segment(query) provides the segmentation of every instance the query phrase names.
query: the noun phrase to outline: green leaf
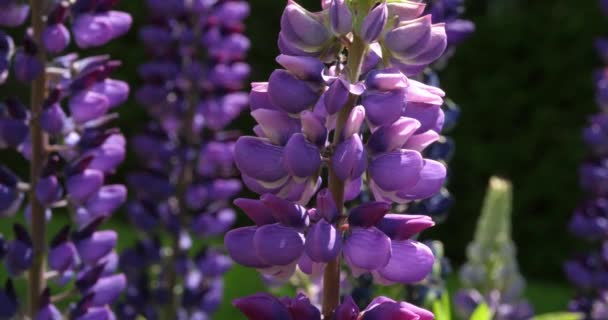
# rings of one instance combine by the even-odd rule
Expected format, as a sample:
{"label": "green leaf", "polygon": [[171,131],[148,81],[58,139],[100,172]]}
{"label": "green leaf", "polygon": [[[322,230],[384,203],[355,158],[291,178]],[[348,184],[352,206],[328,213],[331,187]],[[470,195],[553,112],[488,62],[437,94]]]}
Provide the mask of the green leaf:
{"label": "green leaf", "polygon": [[445,290],[440,300],[435,300],[433,303],[433,312],[435,316],[435,320],[451,320],[450,299],[449,294],[447,290]]}
{"label": "green leaf", "polygon": [[561,312],[556,312],[554,313],[547,313],[535,316],[530,320],[579,320],[583,319],[583,315],[579,313]]}
{"label": "green leaf", "polygon": [[484,303],[480,304],[480,306],[479,304],[473,313],[470,318],[470,320],[492,320],[492,312],[488,305]]}

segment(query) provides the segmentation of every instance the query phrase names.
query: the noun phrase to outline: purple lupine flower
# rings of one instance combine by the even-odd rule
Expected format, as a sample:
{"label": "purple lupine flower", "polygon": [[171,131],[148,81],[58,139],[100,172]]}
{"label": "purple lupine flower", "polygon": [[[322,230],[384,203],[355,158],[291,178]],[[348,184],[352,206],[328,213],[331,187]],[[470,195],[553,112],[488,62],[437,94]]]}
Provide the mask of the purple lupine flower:
{"label": "purple lupine flower", "polygon": [[[32,9],[32,26],[26,27],[22,43],[16,43],[0,30],[0,85],[10,80],[8,70],[15,80],[30,84],[33,100],[23,103],[11,96],[0,97],[0,149],[10,148],[18,152],[35,167],[30,171],[40,173],[39,177],[29,177],[29,183],[21,180],[7,168],[0,168],[0,215],[9,217],[22,209],[29,229],[19,225],[14,226],[15,237],[2,244],[2,255],[10,277],[17,277],[27,270],[32,277],[28,290],[40,290],[51,280],[61,288],[82,274],[90,274],[91,270],[101,270],[100,277],[85,277],[87,287],[96,287],[101,294],[94,300],[84,298],[73,318],[82,319],[113,318],[112,312],[93,312],[94,308],[105,311],[125,286],[112,286],[111,291],[103,280],[114,276],[118,258],[115,252],[116,234],[112,231],[95,231],[104,218],[108,217],[126,198],[124,186],[103,186],[104,181],[124,159],[125,149],[124,137],[115,129],[109,129],[115,114],[109,114],[110,110],[125,102],[129,92],[127,84],[110,78],[111,74],[120,64],[106,56],[91,57],[79,60],[75,53],[57,57],[70,45],[72,29],[77,43],[81,45],[89,38],[98,46],[127,32],[131,20],[128,14],[110,10],[118,1],[79,0],[75,1],[56,1],[48,6]],[[2,297],[0,317],[12,318],[16,312],[32,319],[60,319],[64,316],[51,301],[49,289],[30,293],[29,310],[17,310],[19,306],[12,288],[7,287]],[[23,24],[30,13],[30,7],[19,0],[2,0],[0,4],[0,27],[15,27]],[[55,208],[68,207],[81,227],[66,226],[55,235],[47,250],[44,235]],[[23,193],[29,189],[32,196],[26,206],[22,206]],[[48,61],[39,60],[40,56],[50,57]],[[111,26],[113,30],[101,29],[105,26]],[[47,260],[49,264],[36,263]],[[45,71],[46,77],[39,77]],[[93,17],[87,21],[86,15]]]}
{"label": "purple lupine flower", "polygon": [[[591,242],[599,243],[592,252],[580,253],[574,258],[565,262],[563,268],[568,279],[577,289],[576,296],[570,301],[569,310],[583,313],[586,318],[593,319],[599,319],[606,316],[606,297],[604,289],[608,283],[608,271],[606,267],[608,247],[607,242],[606,224],[608,217],[606,195],[608,195],[608,187],[605,182],[607,172],[605,164],[607,153],[606,137],[608,137],[606,130],[606,118],[605,113],[608,100],[606,69],[598,69],[594,75],[596,94],[596,102],[600,110],[597,114],[590,117],[588,126],[583,129],[582,137],[584,142],[590,150],[590,155],[581,165],[579,169],[579,177],[580,185],[587,195],[574,211],[569,223],[569,231],[579,237]],[[598,54],[606,63],[606,39],[600,38],[595,43]],[[606,1],[599,1],[603,10],[606,6]]]}
{"label": "purple lupine flower", "polygon": [[28,4],[15,0],[8,0],[0,3],[0,27],[16,27],[22,25],[28,17],[30,9]]}
{"label": "purple lupine flower", "polygon": [[[278,299],[268,294],[261,293],[238,299],[233,302],[234,306],[240,310],[248,319],[253,320],[305,319],[310,320],[321,319],[321,313],[310,301],[305,295],[300,294],[294,298],[286,297]],[[348,295],[336,309],[334,319],[339,320],[345,320],[360,319],[364,320],[385,319],[409,319],[430,320],[434,319],[433,313],[406,302],[399,302],[386,297],[376,297],[365,309],[361,310]]]}
{"label": "purple lupine flower", "polygon": [[[315,277],[321,272],[335,273],[335,268],[324,268],[342,254],[354,275],[371,274],[378,283],[384,284],[417,282],[430,273],[434,260],[430,248],[409,238],[435,223],[428,217],[387,214],[393,201],[404,204],[432,197],[441,190],[446,176],[445,166],[440,162],[424,158],[423,151],[438,138],[446,117],[441,109],[444,93],[441,89],[411,79],[441,56],[447,45],[444,24],[432,24],[430,17],[421,17],[425,5],[417,3],[402,6],[379,1],[361,3],[353,10],[354,3],[336,0],[322,1],[323,11],[311,12],[290,0],[282,15],[278,44],[281,54],[276,61],[284,68],[273,71],[267,82],[253,83],[250,96],[251,114],[258,124],[252,129],[256,136],[239,137],[234,147],[235,162],[247,187],[261,196],[259,200],[238,199],[235,203],[255,222],[256,226],[238,228],[227,233],[224,241],[230,255],[236,262],[277,278],[287,279],[297,268]],[[265,296],[260,298],[276,306],[265,318],[278,317],[287,319],[295,316],[276,299]],[[399,303],[368,309],[367,313],[380,317],[402,312]],[[356,198],[368,189],[376,202],[363,198],[363,203],[342,214],[345,203]],[[324,306],[324,316],[330,318],[336,305]],[[325,283],[335,295],[339,283]],[[316,208],[305,209],[316,194]],[[245,311],[247,315],[257,320],[258,313]],[[319,190],[323,183],[328,183],[328,189]],[[334,303],[336,296],[323,302]],[[328,182],[323,174],[329,170]],[[415,42],[402,44],[405,39]],[[394,223],[396,230],[387,226]]]}
{"label": "purple lupine flower", "polygon": [[7,318],[12,318],[18,313],[20,304],[15,291],[12,280],[8,279],[5,284],[4,288],[0,289],[0,305],[2,306],[0,309],[0,317]]}
{"label": "purple lupine flower", "polygon": [[[240,134],[226,129],[249,103],[249,96],[242,90],[251,70],[245,59],[251,42],[243,35],[244,19],[250,14],[247,1],[187,1],[181,0],[163,1],[151,0],[146,2],[151,22],[139,30],[139,37],[151,59],[139,66],[138,73],[144,84],[136,91],[136,100],[145,110],[151,119],[144,129],[130,141],[140,165],[126,176],[134,195],[127,207],[130,222],[146,234],[136,245],[121,254],[119,267],[127,274],[127,294],[118,306],[117,313],[120,318],[158,318],[160,314],[177,318],[204,319],[212,316],[219,306],[223,295],[223,275],[232,265],[222,251],[212,246],[207,246],[194,253],[194,242],[224,234],[236,222],[236,214],[229,203],[243,189],[232,160],[235,141]],[[172,241],[171,249],[153,239],[161,236]],[[309,79],[298,79],[295,74],[290,80],[308,85]],[[159,267],[163,269],[160,279],[150,271]],[[321,79],[321,66],[316,78]],[[176,290],[181,283],[183,290]]]}

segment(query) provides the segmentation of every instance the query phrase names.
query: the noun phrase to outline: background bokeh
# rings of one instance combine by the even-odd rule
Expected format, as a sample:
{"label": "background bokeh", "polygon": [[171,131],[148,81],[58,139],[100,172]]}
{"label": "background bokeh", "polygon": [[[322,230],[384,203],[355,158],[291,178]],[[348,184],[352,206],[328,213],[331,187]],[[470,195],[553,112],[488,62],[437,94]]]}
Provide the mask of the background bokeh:
{"label": "background bokeh", "polygon": [[[447,222],[425,234],[442,239],[446,244],[447,253],[457,265],[463,261],[466,244],[471,240],[488,178],[495,173],[512,179],[514,186],[514,236],[523,273],[530,277],[554,281],[563,281],[561,262],[584,244],[567,233],[566,224],[573,209],[582,195],[578,186],[577,167],[587,152],[581,142],[580,132],[588,117],[595,109],[592,73],[601,63],[594,51],[593,41],[596,36],[608,34],[608,22],[601,13],[596,1],[544,0],[467,0],[465,17],[474,21],[478,28],[471,38],[461,45],[442,75],[442,87],[463,109],[461,121],[452,134],[457,144],[456,155],[450,166],[450,188],[457,200]],[[252,43],[249,61],[252,67],[252,81],[265,81],[277,64],[273,61],[277,54],[276,41],[284,0],[251,0],[252,14],[248,20],[248,34]],[[125,62],[119,76],[137,85],[136,67],[147,58],[137,42],[136,29],[110,47],[109,53]],[[128,133],[139,128],[146,117],[132,99],[122,110],[121,127]],[[145,21],[146,17],[143,1],[122,1],[123,8],[134,13],[136,25]],[[236,125],[246,132],[251,128],[252,121],[245,114]],[[320,8],[320,0],[299,0],[301,4],[312,10]]]}
{"label": "background bokeh", "polygon": [[[608,33],[608,21],[601,14],[596,1],[548,0],[468,0],[466,17],[477,24],[477,32],[461,46],[442,75],[442,87],[462,108],[461,122],[452,134],[457,144],[457,152],[450,168],[450,189],[457,199],[448,221],[424,236],[442,239],[446,244],[447,254],[457,266],[463,261],[466,244],[471,240],[488,178],[495,173],[511,179],[514,185],[514,237],[519,249],[518,255],[523,273],[528,277],[558,283],[564,283],[561,262],[586,245],[568,234],[566,225],[572,211],[581,197],[577,179],[577,166],[587,153],[580,140],[580,131],[588,116],[595,110],[592,71],[601,64],[593,49],[593,37]],[[286,0],[251,0],[252,14],[248,21],[248,34],[252,43],[249,61],[253,69],[252,81],[264,81],[275,67],[274,58],[277,54],[276,42],[280,16]],[[148,58],[137,40],[137,27],[102,51],[124,62],[117,76],[138,88],[137,66]],[[132,98],[121,110],[120,126],[127,135],[141,128],[147,117]],[[134,14],[134,25],[139,26],[146,21],[145,1],[121,1],[121,8]],[[252,121],[245,115],[234,125],[246,132],[251,128]],[[15,155],[4,153],[0,155],[0,162],[20,163]],[[115,179],[120,179],[126,170],[137,165],[131,157]],[[320,8],[319,0],[300,0],[309,9]],[[25,96],[27,88],[3,87],[0,91],[2,97],[9,90],[22,90]],[[116,214],[114,223],[127,223],[120,214]],[[20,172],[26,172],[23,162]]]}

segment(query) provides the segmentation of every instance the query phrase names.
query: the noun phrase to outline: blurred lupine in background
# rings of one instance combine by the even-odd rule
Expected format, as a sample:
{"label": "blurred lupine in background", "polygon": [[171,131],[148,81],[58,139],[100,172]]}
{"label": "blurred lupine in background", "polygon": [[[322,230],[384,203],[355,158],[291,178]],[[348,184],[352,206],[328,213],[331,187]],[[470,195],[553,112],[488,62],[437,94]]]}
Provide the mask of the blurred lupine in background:
{"label": "blurred lupine in background", "polygon": [[[410,238],[435,224],[429,216],[391,213],[393,203],[404,204],[431,197],[442,188],[447,170],[440,162],[423,158],[421,152],[438,139],[443,122],[443,91],[407,77],[415,76],[440,57],[447,47],[444,24],[433,24],[431,15],[423,15],[425,4],[411,1],[384,2],[365,0],[322,1],[323,11],[311,12],[290,0],[283,13],[278,43],[281,52],[276,61],[286,69],[277,69],[271,74],[268,82],[254,83],[250,98],[252,114],[258,124],[254,129],[256,137],[240,137],[235,146],[235,161],[245,184],[253,191],[261,195],[260,199],[238,199],[234,202],[253,220],[256,226],[239,228],[226,233],[225,242],[228,252],[235,262],[281,279],[287,279],[298,269],[314,278],[322,276],[321,310],[312,307],[305,297],[277,300],[265,295],[250,297],[235,301],[235,305],[250,319],[322,319],[348,319],[359,317],[364,319],[402,317],[417,319],[432,319],[432,313],[407,303],[398,303],[381,297],[360,316],[349,297],[340,309],[342,256],[353,276],[371,274],[375,282],[385,285],[415,283],[425,278],[433,268],[434,257],[429,247]],[[368,188],[375,201],[358,201],[363,185]],[[309,203],[314,197],[316,201],[314,207]]]}
{"label": "blurred lupine in background", "polygon": [[121,268],[128,276],[128,287],[126,298],[118,305],[119,319],[209,319],[223,299],[223,274],[231,267],[231,262],[212,241],[213,237],[222,236],[232,225],[237,217],[229,203],[242,190],[232,158],[233,146],[238,132],[227,131],[227,127],[248,104],[248,94],[241,91],[249,74],[249,66],[244,62],[250,42],[243,34],[245,18],[249,15],[249,6],[246,1],[219,0],[215,1],[147,0],[149,23],[139,30],[139,37],[152,59],[139,67],[139,74],[145,83],[136,93],[137,99],[151,117],[147,126],[130,141],[141,167],[128,175],[127,181],[134,195],[127,208],[130,220],[141,236],[136,246],[121,253]]}
{"label": "blurred lupine in background", "polygon": [[[448,45],[446,52],[438,61],[430,65],[421,75],[422,80],[429,85],[440,87],[438,72],[442,70],[447,66],[449,58],[455,53],[456,47],[474,32],[475,26],[471,21],[460,19],[465,12],[464,0],[429,0],[425,12],[432,14],[433,23],[445,23]],[[443,244],[439,241],[433,241],[428,243],[435,256],[435,265],[431,274],[423,281],[417,284],[405,286],[405,296],[407,300],[421,306],[430,307],[438,300],[442,298],[442,294],[446,291],[445,279],[451,270],[449,262],[443,254]],[[458,105],[448,98],[446,98],[442,107],[444,114],[442,136],[425,150],[425,154],[428,158],[448,164],[453,155],[455,144],[453,139],[445,135],[455,127],[460,115],[460,109]],[[430,215],[435,222],[439,223],[445,220],[453,202],[450,192],[444,187],[440,192],[429,198],[418,202],[408,208],[408,213]]]}
{"label": "blurred lupine in background", "polygon": [[[585,319],[608,319],[608,197],[608,161],[608,69],[604,67],[595,71],[596,99],[600,112],[590,117],[588,126],[583,131],[583,141],[589,148],[591,152],[579,169],[580,184],[587,196],[574,212],[569,224],[570,232],[583,239],[593,243],[599,243],[595,251],[584,253],[565,263],[564,269],[569,281],[577,287],[577,293],[570,303],[569,310],[585,313]],[[600,38],[596,40],[596,48],[604,63],[608,65],[608,38]],[[608,2],[601,1],[602,8],[606,8]]]}
{"label": "blurred lupine in background", "polygon": [[[15,0],[0,1],[0,27],[11,28],[23,26],[27,17],[31,17],[31,24],[25,31],[21,41],[14,42],[8,32],[0,31],[0,84],[12,78],[32,89],[29,101],[17,96],[0,96],[0,144],[2,149],[18,151],[29,163],[31,175],[25,180],[6,167],[0,167],[0,214],[4,217],[24,215],[28,225],[14,224],[14,236],[2,241],[1,250],[10,279],[2,292],[0,317],[25,319],[111,319],[114,315],[108,307],[126,286],[126,276],[116,273],[118,256],[114,250],[118,235],[112,230],[98,230],[99,226],[126,200],[126,188],[122,185],[103,185],[106,178],[123,160],[125,153],[125,137],[110,124],[117,115],[111,111],[128,99],[129,85],[109,77],[121,64],[107,56],[98,56],[79,59],[76,53],[65,54],[73,38],[77,49],[101,46],[126,33],[132,24],[130,14],[111,10],[117,1],[102,0],[50,1],[32,0],[30,4]],[[47,225],[54,211],[69,212],[73,220],[47,242]],[[27,288],[27,297],[16,296],[14,288],[21,285],[22,280]],[[69,309],[60,311],[54,304],[71,302]],[[9,31],[16,35],[24,28]]]}
{"label": "blurred lupine in background", "polygon": [[457,311],[460,316],[467,320],[479,306],[489,308],[489,319],[502,320],[519,320],[530,319],[533,315],[532,306],[522,298],[523,290],[525,285],[524,280],[519,271],[516,257],[515,246],[511,238],[512,187],[509,181],[493,176],[490,180],[481,215],[479,219],[473,241],[467,248],[468,262],[460,269],[460,277],[464,289],[459,290],[455,295],[453,301]]}

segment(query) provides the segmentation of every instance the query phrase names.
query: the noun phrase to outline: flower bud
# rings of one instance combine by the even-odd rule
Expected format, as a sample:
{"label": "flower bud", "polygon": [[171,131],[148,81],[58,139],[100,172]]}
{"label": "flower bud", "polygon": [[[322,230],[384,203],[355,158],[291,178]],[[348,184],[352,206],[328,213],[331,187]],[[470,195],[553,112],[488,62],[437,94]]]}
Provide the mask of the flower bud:
{"label": "flower bud", "polygon": [[51,25],[47,25],[44,30],[42,35],[42,39],[44,46],[49,53],[56,54],[62,52],[68,45],[70,41],[70,34],[67,28],[61,23]]}
{"label": "flower bud", "polygon": [[365,170],[367,165],[367,157],[365,149],[358,134],[355,134],[338,145],[332,157],[332,166],[337,177],[343,181],[355,179],[361,176]]}
{"label": "flower bud", "polygon": [[30,10],[29,5],[15,1],[5,1],[5,4],[0,5],[0,26],[7,27],[17,27],[23,24],[27,18]]}
{"label": "flower bud", "polygon": [[388,11],[386,1],[372,9],[364,19],[361,25],[360,34],[361,38],[368,44],[376,41],[380,36],[383,30],[386,25],[388,16]]}
{"label": "flower bud", "polygon": [[348,33],[352,31],[353,17],[349,7],[345,0],[331,0],[329,7],[329,15],[330,25],[333,33],[338,36],[346,35]]}
{"label": "flower bud", "polygon": [[304,55],[316,54],[321,52],[328,41],[332,38],[326,27],[319,21],[319,17],[303,8],[294,1],[290,0],[283,13],[281,19],[281,28],[280,37],[282,44],[280,42],[281,52],[285,54],[302,55],[296,53],[300,52],[309,53]]}
{"label": "flower bud", "polygon": [[326,110],[330,116],[340,111],[346,104],[348,100],[350,94],[349,89],[349,84],[347,81],[337,78],[330,84],[328,89],[323,95],[324,102]]}
{"label": "flower bud", "polygon": [[291,73],[285,70],[276,70],[270,75],[268,86],[268,92],[271,102],[278,107],[287,112],[292,114],[296,114],[306,109],[313,107],[320,95],[318,88],[315,88],[314,84],[301,80]]}
{"label": "flower bud", "polygon": [[112,11],[101,13],[86,13],[77,16],[73,22],[72,27],[72,31],[74,35],[76,43],[80,48],[87,48],[100,46],[105,44],[112,40],[121,36],[127,32],[131,28],[132,19],[130,15],[124,12]]}
{"label": "flower bud", "polygon": [[291,136],[284,149],[284,160],[288,171],[294,176],[303,178],[315,175],[321,165],[321,158],[320,151],[317,147],[306,140],[303,134],[299,133]]}

